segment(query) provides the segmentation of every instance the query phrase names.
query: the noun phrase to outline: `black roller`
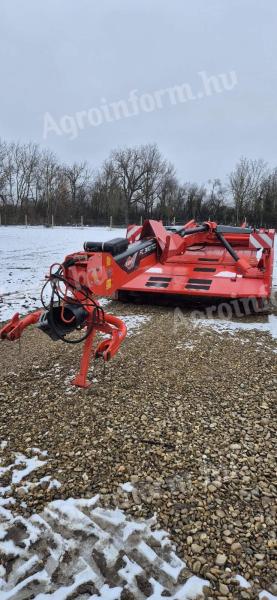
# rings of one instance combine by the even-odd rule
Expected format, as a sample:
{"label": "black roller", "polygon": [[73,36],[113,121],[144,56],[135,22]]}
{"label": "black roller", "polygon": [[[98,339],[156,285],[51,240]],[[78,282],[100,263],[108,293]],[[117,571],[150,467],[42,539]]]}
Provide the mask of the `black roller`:
{"label": "black roller", "polygon": [[125,238],[116,238],[105,242],[101,242],[97,241],[96,242],[88,241],[84,243],[84,250],[87,252],[107,252],[114,256],[118,255],[125,251],[128,247],[128,240]]}
{"label": "black roller", "polygon": [[191,229],[184,229],[179,232],[178,232],[181,237],[184,237],[191,234],[204,232],[208,231],[209,227],[207,224],[203,224]]}

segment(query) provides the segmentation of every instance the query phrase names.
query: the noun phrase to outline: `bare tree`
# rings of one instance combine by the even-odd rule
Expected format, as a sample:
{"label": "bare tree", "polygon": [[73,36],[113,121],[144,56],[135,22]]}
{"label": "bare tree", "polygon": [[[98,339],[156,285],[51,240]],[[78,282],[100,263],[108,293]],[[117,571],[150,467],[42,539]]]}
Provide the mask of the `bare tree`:
{"label": "bare tree", "polygon": [[7,145],[4,141],[0,140],[0,200],[2,205],[4,206],[6,205],[8,201],[7,194],[7,185],[9,180],[7,164],[6,158],[7,156]]}
{"label": "bare tree", "polygon": [[256,218],[256,222],[261,225],[277,227],[277,167],[272,172],[268,173],[264,178],[261,186],[260,197],[260,201],[257,206],[255,214]]}
{"label": "bare tree", "polygon": [[8,183],[8,193],[11,201],[17,207],[27,209],[29,202],[33,200],[36,181],[36,170],[39,163],[40,155],[39,149],[37,145],[31,143],[22,145],[14,143],[7,145],[6,164]]}
{"label": "bare tree", "polygon": [[60,184],[60,178],[62,175],[62,171],[55,155],[50,151],[47,150],[42,152],[37,170],[37,191],[36,204],[39,200],[43,205],[46,204],[46,215],[47,223],[50,224],[52,217],[56,211],[56,205],[58,194],[58,188]]}
{"label": "bare tree", "polygon": [[65,167],[64,170],[65,175],[68,181],[70,190],[72,204],[76,203],[78,191],[83,188],[87,184],[89,177],[89,171],[86,161],[81,163],[75,163],[71,166]]}
{"label": "bare tree", "polygon": [[122,204],[122,191],[119,186],[112,162],[108,159],[104,164],[101,170],[97,174],[93,184],[91,187],[91,195],[92,213],[95,219],[108,221],[109,217],[112,216],[116,218],[119,213],[120,215],[120,204]]}
{"label": "bare tree", "polygon": [[84,207],[87,199],[87,187],[90,180],[91,175],[90,171],[86,162],[80,163],[75,163],[71,166],[64,167],[64,174],[67,181],[69,185],[69,202],[71,206],[71,218],[78,219],[80,218],[84,211]]}
{"label": "bare tree", "polygon": [[164,220],[167,222],[171,222],[176,215],[181,217],[183,210],[183,202],[181,190],[174,169],[173,165],[168,165],[166,170],[161,179],[161,182],[158,191],[158,200],[159,200],[157,209],[159,218]]}
{"label": "bare tree", "polygon": [[207,218],[217,221],[221,220],[223,218],[224,210],[226,202],[226,191],[221,182],[217,177],[216,179],[208,181],[208,187],[206,191],[205,207],[207,212]]}
{"label": "bare tree", "polygon": [[230,188],[232,193],[236,211],[236,221],[238,225],[247,213],[252,212],[253,214],[253,209],[262,198],[260,194],[263,181],[266,175],[267,168],[265,163],[262,159],[256,160],[250,160],[244,157],[242,157],[229,177]]}
{"label": "bare tree", "polygon": [[142,187],[143,181],[146,171],[146,166],[143,162],[142,155],[143,147],[136,147],[134,148],[126,148],[113,151],[110,158],[111,167],[113,170],[116,177],[116,180],[122,191],[122,196],[124,204],[125,225],[128,225],[129,221],[129,214],[131,206],[138,202],[142,196]]}
{"label": "bare tree", "polygon": [[164,160],[156,144],[150,144],[141,147],[141,159],[142,179],[141,183],[140,194],[137,201],[144,208],[144,217],[148,218],[152,216],[153,208],[157,203],[160,191],[163,184],[165,175],[169,176],[169,171],[173,175],[174,170],[173,167],[168,165],[166,160]]}
{"label": "bare tree", "polygon": [[185,218],[201,219],[202,209],[206,194],[206,190],[204,186],[200,186],[195,183],[186,183],[182,188],[182,192],[184,207],[184,214]]}
{"label": "bare tree", "polygon": [[242,157],[229,177],[227,189],[218,179],[210,180],[205,186],[190,182],[180,185],[172,165],[163,157],[155,144],[147,144],[141,146],[114,150],[98,172],[93,174],[85,162],[63,166],[52,152],[40,149],[36,144],[8,143],[0,140],[0,205],[5,224],[21,222],[27,210],[30,221],[37,223],[50,222],[53,213],[56,222],[65,223],[79,222],[82,215],[87,222],[106,224],[111,215],[117,224],[128,223],[130,219],[137,221],[141,216],[162,219],[169,223],[174,218],[182,222],[192,218],[199,221],[209,219],[240,223],[245,217],[252,225],[277,226],[277,168],[269,170],[263,160],[250,160]]}

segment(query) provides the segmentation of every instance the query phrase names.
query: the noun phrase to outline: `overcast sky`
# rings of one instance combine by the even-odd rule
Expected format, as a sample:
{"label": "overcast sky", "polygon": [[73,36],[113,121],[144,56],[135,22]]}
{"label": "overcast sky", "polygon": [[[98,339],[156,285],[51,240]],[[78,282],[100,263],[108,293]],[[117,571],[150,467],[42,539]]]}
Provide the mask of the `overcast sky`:
{"label": "overcast sky", "polygon": [[[277,98],[277,0],[0,0],[0,136],[7,140],[34,141],[53,150],[63,162],[86,160],[96,169],[114,147],[156,142],[163,153],[175,166],[180,179],[204,182],[210,178],[226,176],[242,154],[252,158],[262,157],[272,165],[277,164],[276,146]],[[117,113],[112,104],[119,101],[127,103],[129,116]],[[180,98],[175,86],[189,84],[185,89],[189,96]],[[206,77],[217,76],[216,82],[205,84]],[[132,91],[133,105],[128,99]]]}

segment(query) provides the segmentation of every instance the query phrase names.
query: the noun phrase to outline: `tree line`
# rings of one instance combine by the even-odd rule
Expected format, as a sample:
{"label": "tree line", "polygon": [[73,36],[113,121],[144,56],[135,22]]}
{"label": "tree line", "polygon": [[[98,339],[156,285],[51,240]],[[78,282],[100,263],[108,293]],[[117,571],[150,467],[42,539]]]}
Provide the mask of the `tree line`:
{"label": "tree line", "polygon": [[0,212],[2,225],[23,224],[26,215],[30,224],[51,224],[53,218],[55,223],[60,225],[85,223],[91,225],[103,225],[108,223],[111,216],[114,225],[133,223],[149,218],[160,219],[167,223],[184,222],[193,218],[200,221],[209,220],[238,224],[245,220],[253,226],[277,227],[277,168],[270,169],[262,159],[254,160],[242,157],[224,182],[217,178],[209,181],[204,185],[192,182],[180,182],[172,164],[163,157],[156,144],[114,149],[99,170],[94,170],[85,162],[75,162],[70,165],[63,165],[51,150],[46,150],[33,143],[23,144],[0,141]]}

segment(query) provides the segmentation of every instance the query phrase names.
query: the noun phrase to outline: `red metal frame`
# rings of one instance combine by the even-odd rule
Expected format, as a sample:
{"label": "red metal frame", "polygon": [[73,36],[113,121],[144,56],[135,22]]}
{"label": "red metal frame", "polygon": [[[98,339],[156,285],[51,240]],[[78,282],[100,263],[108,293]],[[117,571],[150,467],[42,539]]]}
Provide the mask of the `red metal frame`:
{"label": "red metal frame", "polygon": [[[238,260],[235,260],[217,237],[217,224],[212,222],[205,223],[206,230],[181,237],[178,233],[167,231],[161,222],[149,220],[141,227],[130,226],[133,235],[128,238],[129,244],[128,249],[134,253],[126,259],[126,263],[106,252],[80,252],[70,255],[76,262],[75,266],[69,269],[68,273],[80,279],[99,296],[109,296],[116,297],[119,291],[134,293],[147,292],[158,294],[162,293],[193,297],[214,298],[246,298],[269,299],[272,285],[274,230],[261,229],[257,232],[247,233],[247,229],[224,234],[224,239],[237,254]],[[148,254],[138,248],[140,243],[148,240],[154,242],[153,251]],[[198,227],[194,220],[183,226],[187,231]],[[262,256],[258,256],[259,241],[263,235],[266,240],[261,248]],[[156,278],[155,286],[149,288],[150,278]],[[163,283],[163,278],[167,278],[167,285]],[[138,261],[136,254],[140,254]],[[136,263],[134,268],[132,261]]]}

